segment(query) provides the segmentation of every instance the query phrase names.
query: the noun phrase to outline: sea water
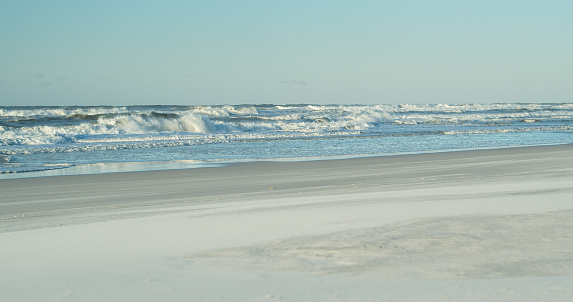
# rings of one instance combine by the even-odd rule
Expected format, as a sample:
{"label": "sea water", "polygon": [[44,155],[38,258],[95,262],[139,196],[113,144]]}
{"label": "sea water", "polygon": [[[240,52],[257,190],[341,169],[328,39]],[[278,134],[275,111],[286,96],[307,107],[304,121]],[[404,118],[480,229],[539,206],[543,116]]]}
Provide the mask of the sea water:
{"label": "sea water", "polygon": [[244,105],[196,106],[156,106],[0,107],[0,178],[50,175],[199,167],[239,161],[324,159],[350,157],[524,146],[573,143],[573,103],[513,104],[458,104],[408,105]]}

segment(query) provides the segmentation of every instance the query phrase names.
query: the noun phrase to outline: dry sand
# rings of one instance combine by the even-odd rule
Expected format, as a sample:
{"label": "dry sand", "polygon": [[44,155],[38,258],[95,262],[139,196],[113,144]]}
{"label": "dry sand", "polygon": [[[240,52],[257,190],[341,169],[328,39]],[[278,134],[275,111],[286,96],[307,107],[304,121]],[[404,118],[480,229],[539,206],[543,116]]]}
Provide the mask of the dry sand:
{"label": "dry sand", "polygon": [[573,297],[573,186],[573,145],[563,145],[305,162],[254,162],[211,168],[0,180],[0,298],[4,301],[202,301],[378,301],[382,300],[403,301],[570,301]]}

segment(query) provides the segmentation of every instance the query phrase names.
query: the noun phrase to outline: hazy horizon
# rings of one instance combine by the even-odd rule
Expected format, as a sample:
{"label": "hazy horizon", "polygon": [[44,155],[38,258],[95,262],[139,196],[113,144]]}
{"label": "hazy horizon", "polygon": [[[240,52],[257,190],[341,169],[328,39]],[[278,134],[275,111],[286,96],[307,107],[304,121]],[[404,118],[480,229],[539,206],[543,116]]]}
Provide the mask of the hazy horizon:
{"label": "hazy horizon", "polygon": [[51,106],[122,105],[317,104],[564,103],[573,101],[573,17],[573,2],[557,1],[484,1],[468,3],[453,1],[299,1],[279,2],[259,1],[97,1],[38,1],[24,0],[4,3],[0,12],[0,34],[4,43],[0,61],[0,106],[27,105]]}

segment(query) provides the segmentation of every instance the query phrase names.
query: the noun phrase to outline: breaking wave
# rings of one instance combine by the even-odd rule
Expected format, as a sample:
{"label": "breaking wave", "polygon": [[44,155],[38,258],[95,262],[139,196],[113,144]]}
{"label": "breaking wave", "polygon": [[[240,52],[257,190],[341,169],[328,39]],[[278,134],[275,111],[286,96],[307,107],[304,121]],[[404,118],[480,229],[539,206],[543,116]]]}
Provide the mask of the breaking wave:
{"label": "breaking wave", "polygon": [[198,115],[193,113],[189,113],[182,115],[151,112],[150,114],[128,115],[122,115],[109,118],[98,118],[98,126],[105,126],[109,129],[115,129],[119,132],[128,133],[166,132],[181,132],[208,133],[214,131],[216,128],[209,118],[204,116]]}
{"label": "breaking wave", "polygon": [[152,112],[141,114],[124,114],[114,115],[106,114],[88,115],[82,114],[64,115],[59,119],[55,120],[44,117],[14,121],[4,122],[0,129],[0,145],[37,145],[67,143],[75,142],[87,136],[110,135],[125,135],[128,140],[130,134],[150,134],[168,132],[207,133],[215,131],[216,127],[207,117],[189,113],[180,116],[176,114],[161,114]]}
{"label": "breaking wave", "polygon": [[291,139],[297,137],[358,136],[365,135],[411,135],[433,133],[449,134],[454,133],[497,133],[523,131],[563,131],[570,128],[573,121],[573,104],[466,104],[454,105],[446,104],[424,105],[232,105],[212,106],[143,106],[41,107],[0,107],[0,146],[35,146],[68,144],[109,143],[124,143],[160,141],[185,141],[211,139],[225,140],[230,134],[235,139]]}
{"label": "breaking wave", "polygon": [[431,150],[457,150],[471,148],[492,148],[507,146],[572,143],[573,139],[573,103],[549,104],[501,104],[369,105],[232,105],[210,106],[118,106],[64,107],[0,107],[0,174],[39,171],[64,171],[67,167],[134,162],[222,161],[235,159],[315,157],[386,154],[405,152],[427,152]]}

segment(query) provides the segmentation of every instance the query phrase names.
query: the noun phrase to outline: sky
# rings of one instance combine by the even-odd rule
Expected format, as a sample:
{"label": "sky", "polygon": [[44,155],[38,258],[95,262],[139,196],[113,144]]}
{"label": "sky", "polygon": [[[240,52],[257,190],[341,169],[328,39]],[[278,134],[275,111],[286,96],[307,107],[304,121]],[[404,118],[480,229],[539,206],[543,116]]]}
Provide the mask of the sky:
{"label": "sky", "polygon": [[159,104],[207,105],[222,104],[388,104],[530,102],[573,102],[573,0],[482,0],[478,1],[446,0],[355,0],[351,1],[275,0],[211,0],[207,1],[89,0],[5,0],[0,3],[0,105],[114,105]]}

